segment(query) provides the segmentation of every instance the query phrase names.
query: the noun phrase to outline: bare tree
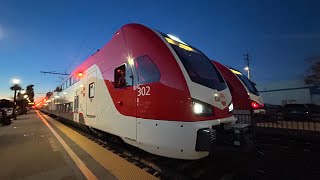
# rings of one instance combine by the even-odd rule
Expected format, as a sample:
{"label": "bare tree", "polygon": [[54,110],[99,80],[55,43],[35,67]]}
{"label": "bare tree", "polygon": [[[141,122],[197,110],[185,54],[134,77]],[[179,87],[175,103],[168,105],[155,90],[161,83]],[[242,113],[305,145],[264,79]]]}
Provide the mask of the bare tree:
{"label": "bare tree", "polygon": [[308,73],[305,78],[305,83],[308,84],[316,85],[320,85],[320,56],[315,56],[307,59],[311,64],[310,68],[308,69]]}

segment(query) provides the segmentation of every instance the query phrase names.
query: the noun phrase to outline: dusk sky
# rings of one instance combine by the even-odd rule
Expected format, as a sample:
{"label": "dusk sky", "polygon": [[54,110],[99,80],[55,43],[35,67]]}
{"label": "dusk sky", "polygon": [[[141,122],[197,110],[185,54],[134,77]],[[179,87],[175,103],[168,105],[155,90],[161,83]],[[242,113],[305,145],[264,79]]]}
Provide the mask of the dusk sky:
{"label": "dusk sky", "polygon": [[243,54],[248,50],[252,58],[252,78],[258,84],[303,78],[309,65],[305,60],[309,56],[320,55],[320,0],[314,0],[282,0],[259,1],[255,0],[227,1],[202,0],[192,1],[154,1],[150,0],[142,1],[120,1],[43,0],[0,0],[0,99],[12,97],[13,93],[9,90],[12,78],[20,78],[22,88],[34,83],[36,96],[53,90],[59,83],[59,76],[41,74],[40,71],[53,71],[70,73],[73,69],[94,52],[108,42],[114,33],[123,25],[130,23],[140,23],[155,29],[178,36],[182,40],[203,51],[208,57],[241,70],[245,67]]}

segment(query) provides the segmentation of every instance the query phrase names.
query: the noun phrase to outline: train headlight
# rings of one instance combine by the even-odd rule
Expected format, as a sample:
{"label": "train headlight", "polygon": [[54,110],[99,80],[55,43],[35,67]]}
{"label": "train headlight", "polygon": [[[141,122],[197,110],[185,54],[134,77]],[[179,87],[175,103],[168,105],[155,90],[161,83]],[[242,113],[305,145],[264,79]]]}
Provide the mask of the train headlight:
{"label": "train headlight", "polygon": [[231,103],[228,108],[230,113],[231,112],[232,112],[234,108],[233,103]]}
{"label": "train headlight", "polygon": [[213,110],[212,106],[206,103],[202,102],[198,100],[193,100],[192,104],[192,108],[193,112],[195,115],[204,116],[213,116]]}
{"label": "train headlight", "polygon": [[193,108],[193,110],[195,114],[199,114],[203,113],[203,106],[202,105],[198,103],[194,103]]}

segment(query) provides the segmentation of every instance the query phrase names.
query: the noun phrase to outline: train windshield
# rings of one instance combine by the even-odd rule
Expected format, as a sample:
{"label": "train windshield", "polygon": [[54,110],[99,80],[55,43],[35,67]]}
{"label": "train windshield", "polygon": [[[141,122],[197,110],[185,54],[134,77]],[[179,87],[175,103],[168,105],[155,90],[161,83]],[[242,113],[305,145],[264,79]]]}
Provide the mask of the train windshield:
{"label": "train windshield", "polygon": [[167,40],[179,57],[189,75],[191,80],[194,82],[213,89],[220,90],[218,91],[225,89],[227,86],[221,75],[217,69],[216,68],[205,55],[198,50],[192,47],[181,42],[181,43],[174,40],[165,35],[164,36],[166,40]]}
{"label": "train windshield", "polygon": [[254,94],[259,96],[259,93],[254,84],[245,76],[238,71],[231,69],[234,74],[241,80],[246,87],[250,93]]}

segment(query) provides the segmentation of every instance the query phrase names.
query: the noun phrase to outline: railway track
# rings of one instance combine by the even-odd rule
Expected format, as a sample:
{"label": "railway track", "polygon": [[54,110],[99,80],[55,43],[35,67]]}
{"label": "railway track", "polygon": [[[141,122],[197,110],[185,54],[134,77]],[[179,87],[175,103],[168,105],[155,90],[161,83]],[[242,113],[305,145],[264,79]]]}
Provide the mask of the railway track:
{"label": "railway track", "polygon": [[320,158],[319,154],[320,144],[296,141],[287,141],[279,137],[259,136],[256,139],[256,147],[258,147],[255,152],[244,153],[238,150],[231,152],[222,150],[216,154],[216,156],[204,158],[199,160],[179,160],[157,156],[141,150],[135,147],[126,144],[113,137],[108,134],[94,130],[79,128],[65,120],[59,119],[49,114],[44,113],[67,125],[74,130],[96,143],[123,158],[147,172],[160,179],[171,179],[175,180],[186,179],[230,180],[247,179],[292,179],[303,179],[303,177],[320,178],[320,166],[319,162]]}
{"label": "railway track", "polygon": [[221,162],[213,161],[213,157],[209,157],[198,160],[180,160],[168,158],[157,156],[141,150],[135,147],[126,144],[114,137],[110,138],[112,135],[106,133],[100,132],[94,129],[86,129],[77,127],[72,123],[68,123],[68,121],[58,118],[56,116],[43,112],[41,112],[59,121],[96,143],[117,155],[123,158],[147,172],[158,178],[163,179],[183,180],[204,179],[231,180],[235,178],[236,172],[229,169],[223,169]]}

